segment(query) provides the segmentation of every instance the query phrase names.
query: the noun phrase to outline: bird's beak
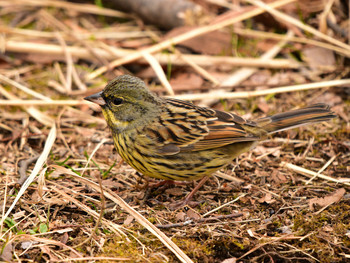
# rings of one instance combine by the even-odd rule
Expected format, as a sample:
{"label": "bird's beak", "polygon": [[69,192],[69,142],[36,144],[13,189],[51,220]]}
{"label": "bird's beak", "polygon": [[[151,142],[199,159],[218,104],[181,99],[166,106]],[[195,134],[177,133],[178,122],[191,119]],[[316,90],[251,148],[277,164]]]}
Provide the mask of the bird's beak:
{"label": "bird's beak", "polygon": [[100,92],[99,92],[84,98],[84,99],[92,102],[97,104],[101,106],[105,105],[106,103],[102,96],[100,95],[102,95],[102,91]]}

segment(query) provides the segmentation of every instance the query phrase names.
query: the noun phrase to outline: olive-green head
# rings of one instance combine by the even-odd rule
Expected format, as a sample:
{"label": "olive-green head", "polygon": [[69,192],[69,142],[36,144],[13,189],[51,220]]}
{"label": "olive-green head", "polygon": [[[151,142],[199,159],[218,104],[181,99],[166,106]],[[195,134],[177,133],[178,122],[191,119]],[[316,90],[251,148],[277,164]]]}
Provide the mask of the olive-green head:
{"label": "olive-green head", "polygon": [[121,132],[125,130],[134,128],[137,126],[142,126],[156,118],[160,112],[160,106],[162,103],[162,99],[150,92],[143,81],[139,78],[127,75],[123,75],[115,78],[107,84],[103,91],[84,98],[85,99],[100,105],[107,122],[114,132]]}

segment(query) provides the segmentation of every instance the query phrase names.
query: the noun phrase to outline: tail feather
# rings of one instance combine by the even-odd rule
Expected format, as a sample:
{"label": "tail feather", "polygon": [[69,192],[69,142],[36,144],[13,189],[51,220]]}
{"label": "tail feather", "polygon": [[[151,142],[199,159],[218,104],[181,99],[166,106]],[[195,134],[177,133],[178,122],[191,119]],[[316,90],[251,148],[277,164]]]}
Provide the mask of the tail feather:
{"label": "tail feather", "polygon": [[290,111],[273,115],[268,117],[259,119],[256,121],[260,127],[261,127],[269,133],[273,133],[293,128],[312,123],[327,121],[338,116],[335,113],[331,111],[329,105],[325,104],[315,104],[304,108]]}

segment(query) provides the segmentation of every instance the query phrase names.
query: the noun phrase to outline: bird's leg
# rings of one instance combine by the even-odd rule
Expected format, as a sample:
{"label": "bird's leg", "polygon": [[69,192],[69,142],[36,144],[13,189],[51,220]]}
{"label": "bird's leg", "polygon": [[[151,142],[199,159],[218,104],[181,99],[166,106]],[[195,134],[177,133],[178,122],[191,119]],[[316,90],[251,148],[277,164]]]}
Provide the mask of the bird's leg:
{"label": "bird's leg", "polygon": [[148,185],[148,187],[153,188],[157,188],[161,186],[165,186],[164,187],[172,185],[185,185],[191,182],[182,182],[170,180],[163,180],[155,183],[153,183]]}
{"label": "bird's leg", "polygon": [[172,180],[163,180],[159,181],[153,181],[153,183],[149,184],[148,187],[151,188],[157,188],[161,186],[166,186],[173,185],[176,183]]}
{"label": "bird's leg", "polygon": [[194,189],[187,195],[183,201],[185,206],[188,202],[192,199],[194,195],[205,183],[209,178],[209,176],[206,176],[202,178]]}
{"label": "bird's leg", "polygon": [[175,185],[184,185],[189,183],[191,182],[181,182],[170,180],[154,180],[146,176],[143,176],[141,173],[137,172],[136,173],[142,181],[143,178],[145,180],[145,184],[142,184],[138,182],[136,188],[139,189],[150,189],[162,187],[163,188],[167,188],[168,186]]}
{"label": "bird's leg", "polygon": [[[150,194],[155,187],[158,193],[163,191],[173,185],[183,185],[191,183],[192,182],[181,182],[170,180],[166,180],[156,181],[152,180],[148,178],[145,178],[146,182],[145,186],[142,188],[145,189],[144,194],[142,198],[141,205],[143,205],[146,199],[147,200],[149,198]],[[152,182],[153,181],[153,183],[149,183]]]}
{"label": "bird's leg", "polygon": [[[150,183],[148,178],[143,176],[143,174],[142,174],[137,171],[136,170],[136,175],[138,175],[137,183],[135,187],[135,188],[139,190],[146,189],[147,189]],[[143,179],[145,182],[146,183],[142,183]]]}
{"label": "bird's leg", "polygon": [[190,202],[194,195],[205,183],[209,178],[209,176],[204,176],[206,177],[203,177],[192,191],[186,196],[184,200],[174,203],[170,205],[170,209],[173,210],[177,209],[186,205]]}

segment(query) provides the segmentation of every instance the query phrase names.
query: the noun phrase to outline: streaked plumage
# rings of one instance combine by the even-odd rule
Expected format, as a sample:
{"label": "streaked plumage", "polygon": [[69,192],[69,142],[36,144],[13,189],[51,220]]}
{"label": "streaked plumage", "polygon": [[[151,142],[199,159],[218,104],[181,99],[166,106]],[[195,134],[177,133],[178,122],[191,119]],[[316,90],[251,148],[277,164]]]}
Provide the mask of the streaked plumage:
{"label": "streaked plumage", "polygon": [[168,180],[195,180],[211,174],[230,163],[235,157],[255,146],[258,141],[265,138],[268,134],[313,122],[326,121],[337,116],[324,104],[316,104],[305,108],[282,113],[252,121],[246,120],[234,114],[203,107],[199,107],[189,102],[173,99],[161,98],[150,92],[143,81],[135,77],[122,75],[109,82],[103,91],[85,98],[100,105],[105,118],[112,132],[116,149],[123,159],[136,170],[147,176]]}

